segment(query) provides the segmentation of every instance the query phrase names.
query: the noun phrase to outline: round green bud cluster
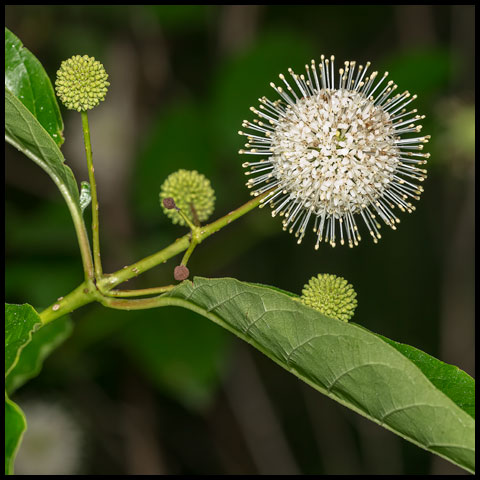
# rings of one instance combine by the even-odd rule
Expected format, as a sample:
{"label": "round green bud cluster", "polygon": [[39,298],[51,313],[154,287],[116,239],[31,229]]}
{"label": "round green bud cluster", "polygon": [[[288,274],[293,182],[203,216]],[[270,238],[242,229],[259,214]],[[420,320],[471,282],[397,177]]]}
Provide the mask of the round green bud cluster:
{"label": "round green bud cluster", "polygon": [[102,64],[94,59],[93,57],[76,55],[63,61],[58,71],[55,84],[56,88],[56,92],[62,102],[68,109],[75,110],[79,112],[86,111],[93,108],[104,100],[107,91],[107,87],[111,84],[107,81],[108,76]]}
{"label": "round green bud cluster", "polygon": [[[186,225],[185,221],[177,210],[181,209],[183,213],[195,224],[207,220],[214,210],[215,196],[214,191],[211,186],[210,182],[204,175],[197,172],[181,169],[169,175],[162,185],[160,193],[160,203],[165,214],[171,219],[174,224]],[[168,198],[173,198],[176,208],[166,208],[164,200]]]}
{"label": "round green bud cluster", "polygon": [[319,274],[315,277],[312,277],[308,283],[303,287],[301,299],[303,303],[319,311],[323,314],[330,317],[347,322],[353,315],[357,305],[356,294],[352,286],[345,279],[329,274]]}

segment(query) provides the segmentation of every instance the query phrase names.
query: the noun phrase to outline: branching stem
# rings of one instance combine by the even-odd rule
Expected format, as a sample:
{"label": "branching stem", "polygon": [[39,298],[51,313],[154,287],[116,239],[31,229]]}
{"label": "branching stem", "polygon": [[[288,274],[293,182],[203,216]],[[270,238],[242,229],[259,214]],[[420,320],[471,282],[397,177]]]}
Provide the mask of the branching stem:
{"label": "branching stem", "polygon": [[259,205],[261,201],[271,194],[272,189],[253,199],[219,219],[207,225],[200,227],[195,227],[194,231],[183,236],[162,250],[118,271],[111,274],[104,275],[96,281],[96,285],[92,280],[87,280],[73,291],[41,312],[40,316],[44,324],[62,316],[86,304],[97,301],[108,307],[123,309],[151,308],[168,304],[168,301],[160,301],[161,295],[144,299],[124,299],[111,297],[124,297],[148,295],[170,290],[174,286],[156,287],[151,289],[131,290],[111,290],[116,286],[153,268],[185,250],[191,249],[219,230],[250,211]]}

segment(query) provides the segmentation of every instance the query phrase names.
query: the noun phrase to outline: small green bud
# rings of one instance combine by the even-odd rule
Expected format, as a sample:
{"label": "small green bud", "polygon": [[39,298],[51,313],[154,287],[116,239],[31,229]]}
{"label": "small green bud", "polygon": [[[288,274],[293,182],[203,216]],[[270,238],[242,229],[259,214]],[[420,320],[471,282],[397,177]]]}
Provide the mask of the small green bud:
{"label": "small green bud", "polygon": [[[162,185],[160,193],[160,203],[164,212],[172,221],[175,224],[186,225],[185,221],[178,212],[177,208],[182,210],[183,214],[186,215],[194,224],[207,220],[214,210],[215,195],[209,180],[203,175],[195,171],[189,171],[182,169],[169,175]],[[165,203],[167,199],[172,199],[176,208],[171,208],[169,200]]]}
{"label": "small green bud", "polygon": [[107,91],[107,87],[111,84],[107,81],[108,76],[102,64],[94,59],[93,57],[76,55],[64,61],[63,61],[58,71],[55,84],[56,88],[56,92],[62,102],[68,109],[75,110],[79,112],[86,111],[93,108],[104,100]]}
{"label": "small green bud", "polygon": [[348,283],[345,279],[329,274],[319,274],[315,277],[312,277],[303,289],[301,299],[303,303],[319,311],[323,314],[330,317],[347,322],[353,315],[357,305],[356,294],[352,285]]}

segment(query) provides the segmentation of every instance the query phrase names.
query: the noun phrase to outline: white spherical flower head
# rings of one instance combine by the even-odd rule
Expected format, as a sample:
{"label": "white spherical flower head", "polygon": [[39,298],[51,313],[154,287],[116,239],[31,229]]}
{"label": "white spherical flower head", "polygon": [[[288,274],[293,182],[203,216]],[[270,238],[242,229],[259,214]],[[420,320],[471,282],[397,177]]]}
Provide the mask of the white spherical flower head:
{"label": "white spherical flower head", "polygon": [[425,117],[405,107],[415,98],[408,91],[394,95],[397,86],[391,81],[385,82],[388,72],[379,79],[377,71],[366,76],[369,65],[356,67],[356,62],[347,60],[336,78],[333,55],[329,60],[322,56],[318,68],[314,61],[306,67],[306,74],[298,75],[289,69],[292,80],[292,86],[282,74],[278,75],[285,87],[270,84],[282,98],[273,102],[264,97],[260,99],[259,109],[250,108],[259,118],[252,122],[244,121],[243,126],[252,132],[238,132],[248,138],[247,148],[239,153],[263,156],[267,158],[244,163],[249,169],[246,175],[257,175],[246,183],[249,188],[254,188],[253,195],[267,194],[262,200],[261,206],[268,204],[273,208],[272,215],[284,216],[283,227],[294,233],[300,244],[310,220],[314,220],[314,230],[317,239],[315,249],[323,239],[334,247],[338,238],[341,244],[356,245],[361,240],[355,217],[361,216],[375,242],[381,237],[379,218],[394,229],[399,221],[394,212],[395,207],[410,212],[415,209],[409,199],[418,199],[423,189],[413,182],[426,179],[425,170],[419,167],[430,155],[420,152],[430,136],[417,136],[422,127],[416,124]]}

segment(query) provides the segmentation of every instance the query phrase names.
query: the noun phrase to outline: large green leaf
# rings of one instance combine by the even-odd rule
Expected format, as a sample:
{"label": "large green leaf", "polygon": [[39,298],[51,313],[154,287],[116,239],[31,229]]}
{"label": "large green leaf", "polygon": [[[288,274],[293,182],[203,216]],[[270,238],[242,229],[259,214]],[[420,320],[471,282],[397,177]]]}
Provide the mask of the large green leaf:
{"label": "large green leaf", "polygon": [[[405,351],[400,351],[382,338],[357,325],[329,318],[302,304],[298,299],[271,288],[246,283],[231,279],[207,279],[196,277],[193,282],[186,281],[164,296],[166,303],[191,309],[229,330],[258,349],[284,368],[327,396],[428,451],[435,453],[470,471],[474,471],[474,439],[475,422],[465,405],[455,403],[451,398],[452,386],[459,379],[453,374],[448,388],[444,392],[445,382],[434,382],[438,372],[444,364],[430,357],[429,362],[411,361]],[[460,381],[472,384],[474,380],[465,375]],[[442,375],[449,374],[444,370]]]}
{"label": "large green leaf", "polygon": [[13,467],[15,456],[19,446],[23,433],[26,428],[26,422],[24,414],[18,406],[8,398],[7,394],[5,392],[5,475],[13,474]]}
{"label": "large green leaf", "polygon": [[[78,185],[70,168],[64,164],[64,158],[59,148],[64,139],[60,137],[63,125],[51,83],[41,65],[35,57],[23,47],[20,41],[10,32],[6,28],[5,35],[6,61],[5,86],[5,140],[43,168],[57,185],[69,208],[79,239],[85,236],[85,229],[80,204]],[[84,237],[83,245],[88,241]],[[85,263],[85,249],[83,255]]]}
{"label": "large green leaf", "polygon": [[[5,304],[5,377],[15,368],[22,350],[31,340],[33,331],[41,324],[40,318],[35,310],[29,304],[18,305]],[[25,418],[19,407],[8,398],[5,391],[5,474],[9,474],[13,473],[13,466],[14,458],[26,426]]]}
{"label": "large green leaf", "polygon": [[30,379],[38,375],[42,367],[43,362],[48,355],[69,337],[73,329],[73,323],[68,316],[64,316],[44,326],[38,330],[32,333],[32,339],[21,351],[17,364],[10,371],[6,379],[5,387],[9,394],[10,394]]}
{"label": "large green leaf", "polygon": [[27,108],[5,87],[5,139],[16,148],[36,163],[47,172],[56,184],[68,204],[72,217],[81,218],[78,187],[72,172],[68,166],[64,165],[64,158],[56,143]]}
{"label": "large green leaf", "polygon": [[53,88],[49,78],[40,62],[36,58],[11,31],[5,28],[5,87],[24,104],[27,109],[31,112],[54,140],[59,147],[64,141],[62,134],[63,130],[63,122]]}

